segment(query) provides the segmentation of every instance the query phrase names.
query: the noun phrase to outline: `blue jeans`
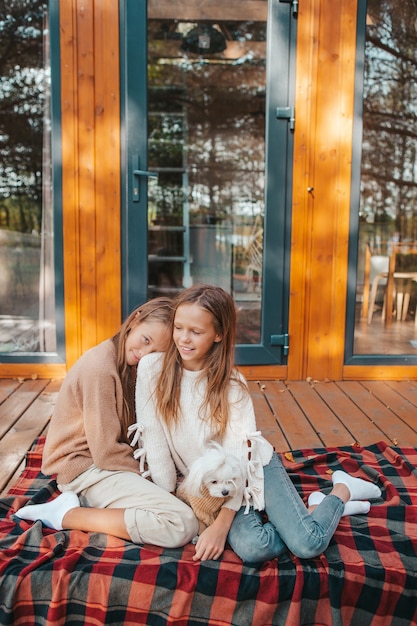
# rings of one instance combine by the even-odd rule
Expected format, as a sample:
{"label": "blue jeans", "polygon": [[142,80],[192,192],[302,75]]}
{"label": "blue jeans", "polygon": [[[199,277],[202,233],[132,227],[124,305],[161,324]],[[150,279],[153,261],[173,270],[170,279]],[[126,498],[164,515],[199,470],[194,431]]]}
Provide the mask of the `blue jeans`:
{"label": "blue jeans", "polygon": [[344,509],[344,502],[336,496],[327,496],[310,514],[290,479],[278,456],[274,453],[269,464],[264,469],[265,511],[269,520],[263,524],[261,513],[251,508],[246,515],[244,506],[237,512],[228,535],[229,545],[244,562],[256,564],[280,556],[288,550],[300,558],[313,558],[323,552],[327,547],[339,522]]}

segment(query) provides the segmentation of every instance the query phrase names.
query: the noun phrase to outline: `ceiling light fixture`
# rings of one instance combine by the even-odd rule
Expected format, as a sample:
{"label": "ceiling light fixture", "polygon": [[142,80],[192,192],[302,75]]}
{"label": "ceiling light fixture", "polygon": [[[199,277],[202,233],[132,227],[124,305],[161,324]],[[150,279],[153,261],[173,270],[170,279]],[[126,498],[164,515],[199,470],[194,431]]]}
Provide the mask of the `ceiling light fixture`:
{"label": "ceiling light fixture", "polygon": [[216,28],[212,25],[208,24],[200,24],[188,32],[184,37],[182,42],[181,49],[187,52],[191,52],[199,54],[212,54],[221,52],[225,50],[227,46],[225,36]]}

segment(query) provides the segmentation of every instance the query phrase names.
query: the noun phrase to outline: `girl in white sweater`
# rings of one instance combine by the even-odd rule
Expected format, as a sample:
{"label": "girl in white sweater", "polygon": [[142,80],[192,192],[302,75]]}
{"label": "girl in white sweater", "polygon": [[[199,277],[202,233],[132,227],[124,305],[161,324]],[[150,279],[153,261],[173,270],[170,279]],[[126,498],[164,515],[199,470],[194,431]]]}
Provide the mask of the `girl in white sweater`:
{"label": "girl in white sweater", "polygon": [[[177,471],[185,474],[193,461],[205,452],[212,438],[222,444],[226,451],[243,461],[246,467],[246,487],[241,505],[236,512],[226,501],[215,520],[198,538],[194,560],[218,559],[223,552],[226,541],[245,562],[257,563],[278,556],[288,549],[302,558],[313,558],[326,548],[343,514],[366,513],[370,505],[366,500],[379,497],[381,493],[376,485],[339,471],[333,474],[333,488],[330,495],[315,494],[316,505],[307,510],[270,443],[257,430],[253,406],[245,380],[234,366],[236,314],[233,298],[221,288],[208,285],[196,285],[180,293],[174,301],[173,341],[164,354],[154,354],[144,357],[139,364],[136,392],[137,425],[142,441],[142,463],[146,459],[150,476],[155,483],[172,492],[176,489]],[[262,510],[266,511],[269,522],[263,523]]]}

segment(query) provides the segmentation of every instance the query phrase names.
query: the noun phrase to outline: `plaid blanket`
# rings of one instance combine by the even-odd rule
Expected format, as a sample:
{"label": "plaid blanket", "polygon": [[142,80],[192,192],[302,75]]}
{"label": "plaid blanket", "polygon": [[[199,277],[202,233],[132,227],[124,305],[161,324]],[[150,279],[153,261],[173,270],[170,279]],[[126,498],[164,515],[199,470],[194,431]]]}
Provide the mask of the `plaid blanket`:
{"label": "plaid blanket", "polygon": [[417,450],[409,448],[392,448],[382,442],[366,448],[354,447],[303,450],[282,456],[290,476],[304,499],[315,489],[331,490],[330,472],[341,468],[355,475],[378,481],[383,490],[383,498],[372,507],[368,516],[343,517],[327,551],[316,559],[301,560],[290,554],[265,563],[260,569],[243,566],[240,559],[228,548],[220,561],[192,562],[193,546],[188,545],[181,549],[162,549],[149,545],[139,546],[107,535],[72,531],[55,531],[43,528],[40,522],[31,523],[11,517],[14,511],[29,501],[43,502],[55,495],[56,483],[40,473],[43,439],[39,439],[29,454],[26,468],[14,487],[0,502],[0,625],[73,625],[132,624],[192,626],[204,624],[223,626],[311,625],[406,626],[417,622]]}

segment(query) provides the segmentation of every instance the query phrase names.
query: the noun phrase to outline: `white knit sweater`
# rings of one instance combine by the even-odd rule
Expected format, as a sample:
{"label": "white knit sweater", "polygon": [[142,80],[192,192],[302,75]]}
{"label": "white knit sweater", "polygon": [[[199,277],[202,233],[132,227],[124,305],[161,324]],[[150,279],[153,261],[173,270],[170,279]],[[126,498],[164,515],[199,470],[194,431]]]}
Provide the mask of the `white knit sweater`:
{"label": "white knit sweater", "polygon": [[[168,428],[157,414],[154,399],[154,393],[162,365],[163,355],[159,353],[153,353],[142,358],[139,363],[136,390],[136,404],[137,420],[135,442],[139,439],[139,449],[135,457],[141,457],[142,469],[146,458],[150,476],[155,483],[169,491],[174,491],[176,486],[177,469],[184,474],[194,460],[205,453],[209,441],[213,438],[208,423],[199,416],[199,409],[203,401],[205,392],[205,381],[198,382],[199,372],[183,370],[180,400],[180,418],[177,424]],[[259,510],[264,509],[263,466],[269,464],[273,451],[271,444],[257,431],[253,405],[249,393],[245,393],[237,383],[230,382],[230,417],[226,432],[221,443],[227,452],[242,460],[247,466],[247,485],[242,504],[250,505]]]}

